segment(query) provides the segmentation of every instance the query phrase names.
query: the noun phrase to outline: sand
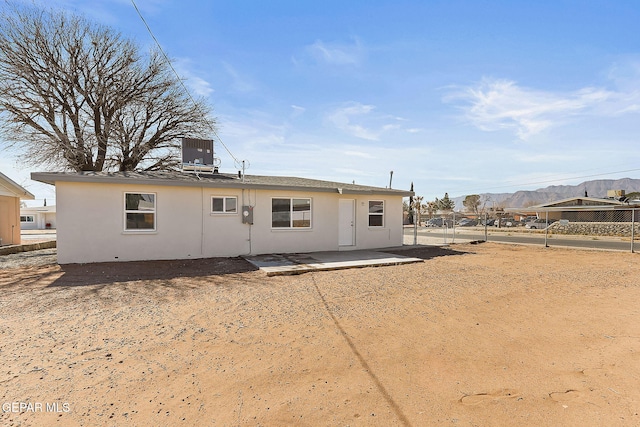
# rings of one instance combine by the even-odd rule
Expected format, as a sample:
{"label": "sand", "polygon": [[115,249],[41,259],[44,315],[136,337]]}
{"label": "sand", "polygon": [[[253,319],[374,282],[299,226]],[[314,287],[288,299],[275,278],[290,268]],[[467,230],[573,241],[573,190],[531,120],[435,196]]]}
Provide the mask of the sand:
{"label": "sand", "polygon": [[420,264],[309,273],[300,276],[268,277],[240,259],[57,266],[52,264],[4,267],[0,275],[0,424],[10,426],[125,426],[298,426],[469,426],[542,425],[565,426],[640,425],[640,267],[637,254],[489,244],[407,251],[426,260]]}

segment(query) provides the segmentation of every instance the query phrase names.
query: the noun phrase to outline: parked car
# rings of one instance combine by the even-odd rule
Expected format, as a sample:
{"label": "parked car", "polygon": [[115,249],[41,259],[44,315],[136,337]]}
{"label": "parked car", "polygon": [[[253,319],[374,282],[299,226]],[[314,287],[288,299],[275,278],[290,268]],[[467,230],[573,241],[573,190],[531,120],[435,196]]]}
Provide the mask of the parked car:
{"label": "parked car", "polygon": [[494,219],[490,219],[486,220],[482,220],[480,223],[480,225],[485,226],[493,226],[496,220]]}
{"label": "parked car", "polygon": [[[547,222],[544,218],[540,218],[532,221],[530,221],[525,224],[525,228],[530,229],[544,229],[547,227]],[[548,220],[548,225],[551,225],[556,220]]]}
{"label": "parked car", "polygon": [[501,218],[499,222],[497,221],[499,220],[495,220],[494,224],[497,228],[498,224],[502,227],[511,227],[515,226],[516,222],[513,218]]}
{"label": "parked car", "polygon": [[461,219],[458,223],[458,225],[462,227],[471,226],[475,226],[479,223],[475,220],[470,219],[466,218],[463,218],[465,219]]}
{"label": "parked car", "polygon": [[451,220],[443,220],[443,218],[431,218],[425,223],[425,227],[443,227],[446,223],[447,227],[452,227],[453,225],[453,221]]}

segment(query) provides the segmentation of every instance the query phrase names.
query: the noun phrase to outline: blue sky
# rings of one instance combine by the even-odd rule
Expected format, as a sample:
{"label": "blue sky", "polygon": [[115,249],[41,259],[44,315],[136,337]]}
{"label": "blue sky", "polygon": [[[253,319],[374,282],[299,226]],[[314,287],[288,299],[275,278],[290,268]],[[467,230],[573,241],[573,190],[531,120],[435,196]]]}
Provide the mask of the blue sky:
{"label": "blue sky", "polygon": [[[484,192],[508,192],[603,178],[640,177],[640,3],[636,1],[465,1],[459,0],[425,1],[260,1],[236,0],[218,1],[136,0],[136,4],[193,95],[207,97],[219,124],[218,135],[236,158],[249,160],[248,174],[279,174],[382,186],[389,185],[389,171],[394,170],[392,187],[408,189],[413,180],[416,192],[430,201],[448,192],[451,197]],[[50,0],[49,4],[81,13],[98,22],[112,26],[147,48],[155,44],[129,0]],[[55,197],[51,188],[28,181],[28,170],[17,167],[15,157],[1,156],[0,170],[28,188],[40,199]],[[224,173],[236,170],[232,158],[219,143],[215,145]]]}

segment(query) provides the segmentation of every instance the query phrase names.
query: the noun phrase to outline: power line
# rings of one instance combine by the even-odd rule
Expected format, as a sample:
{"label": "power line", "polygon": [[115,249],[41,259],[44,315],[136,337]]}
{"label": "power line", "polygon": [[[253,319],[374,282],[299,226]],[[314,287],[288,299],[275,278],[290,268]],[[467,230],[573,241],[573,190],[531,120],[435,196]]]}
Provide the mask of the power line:
{"label": "power line", "polygon": [[[159,42],[152,31],[150,27],[141,13],[134,0],[131,0],[132,4],[136,11],[161,53],[163,55],[169,66],[178,79],[179,83],[183,88],[189,98],[194,104],[197,108],[198,105],[188,89],[185,84],[183,80],[177,72],[169,58],[162,48]],[[223,147],[236,163],[240,163],[240,161],[234,156],[226,145],[219,136],[214,126],[209,123],[210,128],[213,133]]]}

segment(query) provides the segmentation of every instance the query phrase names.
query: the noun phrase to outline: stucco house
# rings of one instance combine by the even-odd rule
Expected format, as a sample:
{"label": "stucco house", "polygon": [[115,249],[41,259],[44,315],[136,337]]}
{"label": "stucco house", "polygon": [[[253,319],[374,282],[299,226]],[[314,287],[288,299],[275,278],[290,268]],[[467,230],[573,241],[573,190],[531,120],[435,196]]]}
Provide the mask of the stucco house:
{"label": "stucco house", "polygon": [[234,175],[220,173],[194,174],[178,172],[99,172],[61,173],[32,173],[33,180],[56,185],[58,263],[62,264],[113,261],[198,258],[255,254],[367,249],[400,246],[403,240],[403,198],[414,194],[408,191],[291,177]]}
{"label": "stucco house", "polygon": [[544,218],[547,211],[549,220],[568,220],[572,222],[597,222],[620,221],[631,221],[631,212],[629,209],[630,204],[611,198],[598,198],[585,196],[583,197],[575,197],[558,200],[538,205],[528,207],[526,211],[536,212],[540,218]]}
{"label": "stucco house", "polygon": [[22,207],[20,210],[20,221],[22,230],[35,230],[56,229],[56,206],[40,206],[38,207]]}
{"label": "stucco house", "polygon": [[0,245],[21,244],[20,229],[20,200],[34,200],[35,196],[5,175],[0,172]]}

